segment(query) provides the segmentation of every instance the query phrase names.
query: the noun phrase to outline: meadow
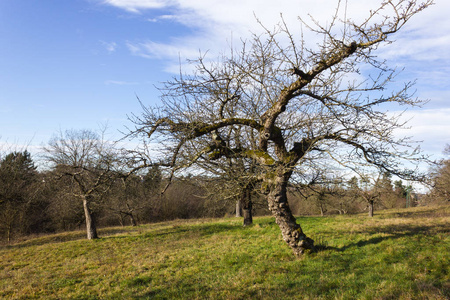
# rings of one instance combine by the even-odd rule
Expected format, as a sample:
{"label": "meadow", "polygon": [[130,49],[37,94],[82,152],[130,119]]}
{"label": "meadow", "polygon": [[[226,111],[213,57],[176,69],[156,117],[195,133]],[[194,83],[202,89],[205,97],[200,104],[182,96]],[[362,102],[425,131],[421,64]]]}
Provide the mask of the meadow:
{"label": "meadow", "polygon": [[5,299],[450,299],[450,206],[439,206],[380,211],[372,219],[364,215],[317,217],[298,217],[299,221],[306,233],[316,241],[319,250],[297,260],[281,238],[280,232],[272,217],[256,217],[253,226],[243,227],[241,218],[216,219],[183,220],[129,227],[104,228],[99,230],[101,238],[97,240],[86,240],[83,231],[69,232],[32,238],[10,245],[0,246],[0,298]]}

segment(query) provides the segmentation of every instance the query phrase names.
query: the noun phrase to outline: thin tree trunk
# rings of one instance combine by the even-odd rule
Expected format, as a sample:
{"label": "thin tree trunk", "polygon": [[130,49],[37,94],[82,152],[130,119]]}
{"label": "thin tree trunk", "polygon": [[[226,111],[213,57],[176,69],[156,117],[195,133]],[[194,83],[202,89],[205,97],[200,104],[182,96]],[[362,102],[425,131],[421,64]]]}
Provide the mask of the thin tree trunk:
{"label": "thin tree trunk", "polygon": [[132,213],[130,213],[129,217],[130,215],[131,226],[137,226],[137,223]]}
{"label": "thin tree trunk", "polygon": [[306,236],[303,232],[300,225],[296,221],[296,219],[293,215],[288,204],[287,197],[287,187],[288,175],[277,176],[273,185],[272,185],[268,195],[268,202],[269,208],[275,218],[275,220],[281,231],[283,239],[291,248],[297,257],[301,256],[306,249],[314,250],[314,241]]}
{"label": "thin tree trunk", "polygon": [[242,217],[241,201],[241,199],[238,199],[236,202],[236,212],[235,217]]}
{"label": "thin tree trunk", "polygon": [[242,189],[241,194],[241,203],[243,214],[244,219],[243,221],[243,225],[246,226],[252,225],[253,222],[252,217],[252,202],[251,197],[252,187],[248,185]]}
{"label": "thin tree trunk", "polygon": [[119,213],[118,216],[119,222],[121,226],[122,227],[126,226],[125,225],[124,222],[124,218],[122,213]]}
{"label": "thin tree trunk", "polygon": [[88,199],[84,198],[83,199],[83,206],[85,214],[85,219],[87,234],[87,239],[96,239],[98,238],[95,221],[93,217],[89,207],[89,203]]}
{"label": "thin tree trunk", "polygon": [[373,217],[374,213],[374,201],[369,201],[369,213],[368,211],[369,217]]}
{"label": "thin tree trunk", "polygon": [[253,224],[252,215],[252,210],[251,206],[248,208],[244,208],[243,211],[243,218],[244,216],[243,224],[244,226],[248,226]]}
{"label": "thin tree trunk", "polygon": [[7,229],[7,237],[8,245],[11,241],[12,233],[12,224],[8,224]]}
{"label": "thin tree trunk", "polygon": [[126,206],[128,210],[129,218],[130,216],[131,226],[137,226],[137,222],[136,221],[133,214],[133,208],[132,210],[127,202],[126,205]]}

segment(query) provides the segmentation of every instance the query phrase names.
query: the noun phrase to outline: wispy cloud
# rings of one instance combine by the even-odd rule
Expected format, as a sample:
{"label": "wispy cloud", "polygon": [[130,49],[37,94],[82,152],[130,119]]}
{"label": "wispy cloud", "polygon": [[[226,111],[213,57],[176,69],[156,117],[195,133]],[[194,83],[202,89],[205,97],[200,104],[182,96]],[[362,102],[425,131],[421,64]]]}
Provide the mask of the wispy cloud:
{"label": "wispy cloud", "polygon": [[129,50],[133,55],[140,56],[146,58],[159,59],[163,59],[167,60],[176,59],[178,60],[180,57],[187,58],[197,58],[199,54],[199,49],[194,47],[195,39],[180,38],[182,39],[175,39],[170,43],[159,43],[151,41],[140,42],[136,43],[128,42],[126,44]]}
{"label": "wispy cloud", "polygon": [[110,42],[100,41],[100,42],[102,45],[106,50],[106,51],[110,53],[115,52],[118,46],[116,42]]}
{"label": "wispy cloud", "polygon": [[450,108],[445,108],[428,109],[416,110],[410,110],[403,113],[402,114],[401,120],[408,121],[408,128],[396,130],[399,137],[408,136],[413,136],[413,139],[419,141],[425,141],[421,146],[422,149],[431,154],[436,158],[440,157],[446,145],[449,141],[450,124],[449,120],[450,112]]}
{"label": "wispy cloud", "polygon": [[[280,22],[280,12],[293,33],[299,33],[301,28],[298,17],[308,21],[310,15],[323,24],[333,15],[337,1],[333,0],[285,0],[281,1],[265,0],[230,0],[224,1],[196,0],[185,1],[179,0],[162,1],[156,0],[110,0],[102,2],[130,12],[144,14],[151,11],[150,22],[160,22],[163,27],[165,21],[170,20],[188,28],[186,35],[170,36],[163,42],[157,42],[150,40],[128,41],[126,45],[131,54],[151,59],[159,59],[167,62],[166,70],[177,72],[185,58],[196,59],[200,51],[209,51],[214,58],[223,52],[227,52],[231,43],[238,45],[241,39],[249,39],[251,32],[258,33],[263,30],[254,17],[269,28]],[[379,49],[375,54],[393,66],[406,67],[405,81],[417,80],[421,98],[432,99],[428,110],[415,110],[404,114],[404,118],[411,119],[411,129],[400,132],[407,135],[412,134],[419,140],[425,139],[424,148],[438,154],[449,139],[450,126],[448,121],[450,113],[449,104],[447,100],[449,95],[450,69],[448,58],[450,51],[450,23],[447,16],[450,9],[450,1],[436,1],[437,3],[414,17],[399,34],[394,36],[395,43]],[[346,16],[358,23],[368,15],[370,9],[379,6],[381,0],[349,0],[340,2],[347,3]],[[314,44],[314,37],[306,36],[307,43]]]}
{"label": "wispy cloud", "polygon": [[103,3],[123,9],[133,13],[139,13],[143,10],[152,9],[156,9],[163,8],[170,4],[173,1],[167,0],[104,0]]}
{"label": "wispy cloud", "polygon": [[[147,19],[152,22],[157,22],[170,19],[191,29],[188,36],[169,37],[167,44],[140,41],[128,42],[128,47],[132,53],[149,58],[162,58],[167,59],[171,57],[174,63],[178,64],[180,52],[188,58],[196,58],[199,49],[216,54],[226,51],[232,35],[236,40],[249,38],[251,32],[257,33],[263,31],[256,18],[270,28],[281,21],[280,15],[282,12],[284,20],[290,25],[293,32],[300,31],[299,16],[309,21],[309,14],[324,25],[335,11],[337,1],[333,0],[310,1],[306,0],[287,0],[283,1],[261,0],[239,0],[217,1],[213,4],[208,0],[193,0],[189,1],[173,0],[168,1],[158,0],[108,0],[103,3],[136,13],[143,13],[150,11],[154,14],[160,12],[165,12],[159,16]],[[411,20],[404,32],[396,37],[398,42],[378,52],[381,57],[399,60],[404,59],[413,60],[437,60],[450,51],[450,24],[447,20],[446,14],[450,9],[450,1],[441,1],[436,5],[431,7]],[[355,22],[361,21],[368,15],[369,9],[377,7],[381,1],[376,0],[359,1],[355,0],[348,0],[346,16],[351,17]],[[340,10],[343,16],[345,6]],[[174,49],[183,49],[175,52]]]}

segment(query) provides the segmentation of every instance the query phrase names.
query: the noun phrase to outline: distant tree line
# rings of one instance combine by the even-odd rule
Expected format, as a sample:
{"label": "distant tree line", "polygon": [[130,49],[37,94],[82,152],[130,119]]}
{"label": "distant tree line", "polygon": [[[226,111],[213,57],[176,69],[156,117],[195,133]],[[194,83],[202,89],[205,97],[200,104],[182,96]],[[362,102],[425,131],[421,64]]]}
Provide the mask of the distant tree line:
{"label": "distant tree line", "polygon": [[[253,215],[264,215],[270,213],[260,191],[261,185],[243,180],[243,175],[236,170],[213,177],[187,174],[173,179],[165,192],[161,193],[167,184],[169,174],[165,174],[158,165],[150,166],[143,171],[131,172],[130,161],[108,141],[102,140],[97,133],[87,130],[71,130],[54,137],[45,148],[45,154],[41,163],[45,168],[38,169],[31,155],[27,150],[10,152],[2,155],[0,161],[0,236],[3,243],[28,235],[86,229],[88,238],[97,238],[97,226],[134,226],[141,224],[176,219],[203,218],[207,217],[244,216],[244,225],[251,225]],[[428,195],[419,197],[400,180],[393,181],[388,172],[370,177],[354,177],[347,179],[337,176],[329,178],[317,174],[308,185],[291,185],[287,191],[293,214],[300,215],[351,214],[365,212],[372,214],[374,210],[404,207],[431,203],[447,203],[450,198],[449,160],[442,160],[429,174],[434,186]]]}
{"label": "distant tree line", "polygon": [[335,177],[330,179],[324,178],[307,186],[297,187],[291,190],[291,205],[295,214],[329,215],[332,214],[353,214],[367,212],[371,218],[376,210],[396,208],[402,208],[419,205],[419,194],[413,192],[411,186],[405,185],[401,180],[393,181],[392,176],[388,173],[383,173],[370,177],[360,177],[354,176],[347,180],[339,177]]}
{"label": "distant tree line", "polygon": [[[39,161],[41,166],[39,170],[31,155],[27,150],[4,153],[0,156],[0,240],[7,242],[28,235],[85,229],[88,239],[98,238],[97,227],[114,226],[134,226],[141,224],[176,219],[181,219],[232,216],[235,212],[235,205],[239,195],[227,195],[223,192],[213,191],[212,182],[220,182],[221,180],[187,174],[170,180],[157,164],[136,169],[132,158],[128,157],[123,149],[118,149],[113,142],[104,140],[102,134],[89,130],[67,130],[54,136],[43,149],[44,154]],[[256,205],[252,213],[265,210]]]}

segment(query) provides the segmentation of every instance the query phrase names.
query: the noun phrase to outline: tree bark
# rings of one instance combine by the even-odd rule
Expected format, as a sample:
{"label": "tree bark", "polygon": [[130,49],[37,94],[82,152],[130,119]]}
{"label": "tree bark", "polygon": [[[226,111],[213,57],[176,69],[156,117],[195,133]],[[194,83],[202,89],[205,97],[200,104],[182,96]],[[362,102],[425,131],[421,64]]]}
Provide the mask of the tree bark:
{"label": "tree bark", "polygon": [[7,239],[8,245],[11,241],[12,235],[12,224],[8,224],[7,227]]}
{"label": "tree bark", "polygon": [[244,220],[243,221],[243,225],[246,226],[252,225],[253,222],[252,217],[252,203],[251,199],[246,199],[248,200],[244,203],[243,212],[243,216]]}
{"label": "tree bark", "polygon": [[244,208],[243,211],[243,215],[244,219],[243,221],[243,225],[246,226],[252,225],[253,221],[252,220],[252,208],[250,207],[248,208]]}
{"label": "tree bark", "polygon": [[368,206],[369,213],[368,211],[369,217],[373,217],[374,213],[374,201],[369,201],[369,208]]}
{"label": "tree bark", "polygon": [[314,241],[306,236],[303,232],[300,225],[297,222],[290,209],[287,199],[287,191],[288,175],[282,175],[276,177],[274,182],[271,186],[268,196],[268,201],[269,209],[274,217],[281,231],[283,239],[291,248],[297,257],[301,256],[306,250],[314,250]]}
{"label": "tree bark", "polygon": [[249,186],[245,186],[242,191],[241,198],[241,203],[243,214],[244,219],[243,221],[243,225],[246,226],[252,225],[253,222],[252,217],[252,203],[251,196],[252,188]]}
{"label": "tree bark", "polygon": [[87,239],[97,239],[98,237],[96,227],[95,220],[92,215],[92,213],[89,206],[89,201],[85,196],[83,199],[83,206],[85,214],[85,218],[87,235]]}
{"label": "tree bark", "polygon": [[132,213],[130,213],[129,217],[130,215],[131,226],[135,227],[136,225],[137,227],[137,223]]}
{"label": "tree bark", "polygon": [[241,199],[238,199],[236,202],[236,212],[235,217],[242,217],[241,201]]}
{"label": "tree bark", "polygon": [[128,210],[128,214],[130,218],[131,224],[131,226],[137,226],[137,223],[134,217],[133,212],[133,208],[132,210],[127,202],[126,205],[126,206]]}
{"label": "tree bark", "polygon": [[324,210],[323,204],[320,204],[320,209],[321,217],[324,217],[325,213],[325,208]]}

